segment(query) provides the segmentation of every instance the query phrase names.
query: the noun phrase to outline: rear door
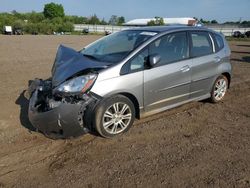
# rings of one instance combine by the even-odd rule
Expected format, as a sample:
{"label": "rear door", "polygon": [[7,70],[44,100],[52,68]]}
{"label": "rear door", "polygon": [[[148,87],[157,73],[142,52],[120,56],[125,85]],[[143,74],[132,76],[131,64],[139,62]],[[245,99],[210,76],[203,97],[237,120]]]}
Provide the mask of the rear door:
{"label": "rear door", "polygon": [[158,110],[161,108],[181,102],[189,99],[189,95],[191,78],[191,74],[190,67],[193,61],[189,59],[189,52],[187,36],[187,32],[177,32],[175,33],[167,34],[149,45],[149,55],[157,54],[161,56],[161,60],[155,67],[148,69],[144,69],[144,106],[146,111]]}
{"label": "rear door", "polygon": [[212,39],[212,37],[208,32],[204,31],[189,31],[192,62],[191,69],[192,74],[190,92],[190,98],[195,98],[210,93],[211,88],[213,84],[214,80],[217,75],[218,70],[217,72],[218,63],[220,62],[220,58],[213,52],[215,52],[215,48],[214,43]]}

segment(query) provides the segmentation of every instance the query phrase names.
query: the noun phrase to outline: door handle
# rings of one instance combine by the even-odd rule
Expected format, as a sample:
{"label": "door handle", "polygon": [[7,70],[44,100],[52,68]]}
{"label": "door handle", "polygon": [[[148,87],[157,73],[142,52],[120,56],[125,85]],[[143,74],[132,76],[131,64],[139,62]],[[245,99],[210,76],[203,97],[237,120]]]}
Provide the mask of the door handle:
{"label": "door handle", "polygon": [[219,63],[221,60],[222,59],[218,56],[217,56],[214,58],[216,63]]}
{"label": "door handle", "polygon": [[187,65],[183,67],[179,70],[183,72],[188,72],[190,69],[191,68]]}

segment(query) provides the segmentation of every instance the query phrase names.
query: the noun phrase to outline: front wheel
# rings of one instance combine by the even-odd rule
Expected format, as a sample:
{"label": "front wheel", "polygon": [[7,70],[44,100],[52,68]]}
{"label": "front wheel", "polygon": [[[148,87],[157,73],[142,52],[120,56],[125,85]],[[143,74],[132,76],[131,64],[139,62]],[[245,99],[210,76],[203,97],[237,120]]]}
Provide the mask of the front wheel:
{"label": "front wheel", "polygon": [[215,82],[213,86],[213,88],[211,92],[211,98],[210,98],[213,103],[216,103],[221,101],[224,97],[227,91],[228,87],[228,79],[223,75],[222,75],[218,77]]}
{"label": "front wheel", "polygon": [[95,118],[94,125],[97,132],[102,136],[108,138],[110,138],[123,133],[129,130],[133,123],[135,118],[135,109],[133,103],[126,97],[122,95],[118,95],[107,99],[101,102],[97,107],[95,113]]}

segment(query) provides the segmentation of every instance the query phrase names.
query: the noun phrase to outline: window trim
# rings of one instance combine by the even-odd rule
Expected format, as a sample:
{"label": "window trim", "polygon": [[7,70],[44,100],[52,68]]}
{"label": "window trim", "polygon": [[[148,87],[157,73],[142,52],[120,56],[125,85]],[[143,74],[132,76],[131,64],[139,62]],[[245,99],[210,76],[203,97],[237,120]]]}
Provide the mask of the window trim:
{"label": "window trim", "polygon": [[147,45],[149,46],[154,42],[161,38],[166,36],[169,35],[179,33],[185,33],[186,35],[187,48],[188,52],[187,53],[187,57],[183,59],[179,60],[175,60],[170,62],[159,65],[157,65],[154,67],[153,68],[167,65],[183,61],[187,60],[191,58],[190,54],[190,50],[189,45],[190,44],[188,35],[188,31],[186,30],[182,31],[177,31],[171,32],[161,36],[153,41],[149,44]]}
{"label": "window trim", "polygon": [[[211,33],[212,36],[214,41],[216,42],[214,42],[215,44],[215,53],[217,53],[221,51],[225,46],[223,37],[219,34],[217,33]],[[223,45],[220,49],[217,43],[216,36],[216,35],[221,38]]]}
{"label": "window trim", "polygon": [[213,53],[215,53],[216,49],[215,51],[215,43],[212,36],[211,37],[211,33],[208,32],[208,34],[210,38],[210,39],[212,42]]}
{"label": "window trim", "polygon": [[[187,57],[183,59],[179,60],[170,61],[170,62],[162,64],[157,66],[157,65],[154,67],[159,67],[161,66],[168,65],[182,61],[184,61],[190,59],[190,50],[189,45],[190,43],[188,35],[188,31],[186,30],[184,31],[176,31],[169,33],[166,34],[161,36],[161,37],[165,37],[165,36],[174,34],[179,33],[184,33],[186,34],[187,46],[187,52],[188,50],[187,55]],[[159,39],[160,37],[159,38],[153,41],[152,43]],[[149,46],[151,44],[150,42]]]}
{"label": "window trim", "polygon": [[[215,52],[215,48],[212,36],[210,34],[208,31],[192,30],[190,32],[190,30],[188,31],[189,35],[189,39],[190,43],[189,41],[190,45],[189,47],[190,49],[190,58],[195,59],[193,58],[198,58],[214,54]],[[194,56],[192,50],[193,52],[192,48],[193,50],[193,43],[191,34],[193,33],[206,33],[209,37],[210,38],[209,42],[212,48],[212,52],[211,53],[199,56]]]}
{"label": "window trim", "polygon": [[149,55],[149,49],[148,45],[146,46],[138,52],[125,63],[123,65],[120,70],[120,75],[125,75],[138,72],[146,70],[145,69],[145,63],[142,68],[130,71],[128,70],[126,70],[130,64],[137,56],[138,55],[144,51],[144,50],[146,51],[147,49]]}
{"label": "window trim", "polygon": [[151,68],[152,69],[163,66],[179,62],[191,59],[192,57],[191,58],[190,42],[189,37],[188,30],[184,30],[180,31],[175,31],[161,35],[152,41],[139,51],[135,54],[128,60],[124,63],[120,70],[120,75],[126,75],[132,73],[138,72],[140,71],[144,71],[146,68],[144,64],[144,67],[141,69],[137,70],[123,73],[123,70],[125,66],[129,66],[126,64],[128,64],[140,53],[147,48],[148,48],[148,55],[149,53],[149,46],[153,43],[161,38],[171,34],[180,33],[184,33],[186,34],[187,46],[187,51],[188,49],[187,56],[188,54],[187,58],[170,62],[156,66]]}

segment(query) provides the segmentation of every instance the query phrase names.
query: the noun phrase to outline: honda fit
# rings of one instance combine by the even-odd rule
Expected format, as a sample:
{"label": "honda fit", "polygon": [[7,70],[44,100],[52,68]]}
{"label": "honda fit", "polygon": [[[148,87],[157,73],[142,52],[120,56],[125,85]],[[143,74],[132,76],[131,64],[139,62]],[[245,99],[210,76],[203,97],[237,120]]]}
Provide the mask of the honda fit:
{"label": "honda fit", "polygon": [[188,102],[209,99],[214,103],[221,101],[224,97],[229,87],[231,78],[230,49],[223,35],[211,30],[201,27],[167,26],[159,27],[145,27],[125,30],[111,34],[91,44],[79,51],[63,46],[59,47],[52,69],[51,78],[45,80],[39,79],[34,80],[29,87],[30,100],[29,105],[29,118],[32,125],[45,134],[52,137],[66,137],[77,136],[94,130],[104,137],[109,138],[126,132],[132,125],[134,120],[161,112]]}

